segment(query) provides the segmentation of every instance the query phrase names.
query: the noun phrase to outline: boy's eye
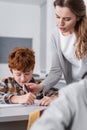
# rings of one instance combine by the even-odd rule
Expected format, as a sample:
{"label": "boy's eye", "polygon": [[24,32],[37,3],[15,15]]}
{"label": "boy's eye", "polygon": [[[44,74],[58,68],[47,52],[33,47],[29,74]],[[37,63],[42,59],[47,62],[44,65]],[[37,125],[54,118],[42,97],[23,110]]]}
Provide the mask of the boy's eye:
{"label": "boy's eye", "polygon": [[16,74],[16,76],[21,76],[21,74]]}
{"label": "boy's eye", "polygon": [[30,73],[25,73],[25,75],[30,75]]}

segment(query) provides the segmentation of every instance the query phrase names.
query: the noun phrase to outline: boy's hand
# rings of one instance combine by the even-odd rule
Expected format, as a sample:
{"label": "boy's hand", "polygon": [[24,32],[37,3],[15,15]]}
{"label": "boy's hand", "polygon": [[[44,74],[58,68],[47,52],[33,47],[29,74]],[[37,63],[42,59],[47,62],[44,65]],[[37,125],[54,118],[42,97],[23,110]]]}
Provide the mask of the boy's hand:
{"label": "boy's hand", "polygon": [[29,105],[33,104],[35,99],[36,99],[36,96],[30,92],[24,95],[18,96],[12,96],[10,100],[11,100],[12,103],[27,104],[29,104]]}
{"label": "boy's hand", "polygon": [[51,102],[59,96],[53,95],[55,96],[48,97],[50,96],[45,96],[39,101],[38,105],[41,106],[46,106],[50,105]]}
{"label": "boy's hand", "polygon": [[48,106],[52,101],[51,97],[45,96],[43,96],[45,97],[41,99],[38,104],[40,106]]}

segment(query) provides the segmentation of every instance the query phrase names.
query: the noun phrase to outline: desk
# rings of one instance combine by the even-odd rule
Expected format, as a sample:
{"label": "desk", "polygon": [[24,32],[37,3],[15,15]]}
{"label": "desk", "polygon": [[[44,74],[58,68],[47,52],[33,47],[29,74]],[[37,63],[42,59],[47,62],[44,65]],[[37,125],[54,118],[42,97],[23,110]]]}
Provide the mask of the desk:
{"label": "desk", "polygon": [[28,105],[26,106],[22,105],[24,106],[20,106],[10,107],[0,108],[0,130],[27,130],[27,125],[29,117],[29,113],[30,113],[36,110],[41,110],[47,108],[44,106]]}

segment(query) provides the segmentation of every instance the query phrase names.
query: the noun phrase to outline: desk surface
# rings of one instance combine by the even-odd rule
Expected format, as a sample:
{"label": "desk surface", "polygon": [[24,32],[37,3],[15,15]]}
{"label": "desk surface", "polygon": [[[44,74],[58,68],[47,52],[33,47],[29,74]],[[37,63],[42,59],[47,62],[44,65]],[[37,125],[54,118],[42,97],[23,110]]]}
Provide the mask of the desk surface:
{"label": "desk surface", "polygon": [[23,105],[11,107],[1,107],[0,110],[0,122],[4,122],[17,121],[28,120],[29,116],[30,113],[36,110],[40,110],[45,109],[47,108],[44,106],[38,106],[35,104],[33,105]]}

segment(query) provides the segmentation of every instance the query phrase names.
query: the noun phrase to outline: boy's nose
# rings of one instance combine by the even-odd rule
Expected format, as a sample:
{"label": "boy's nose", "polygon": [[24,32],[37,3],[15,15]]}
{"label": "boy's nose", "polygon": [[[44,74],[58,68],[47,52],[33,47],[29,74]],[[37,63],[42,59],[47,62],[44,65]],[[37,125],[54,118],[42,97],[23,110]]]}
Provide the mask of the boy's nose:
{"label": "boy's nose", "polygon": [[21,77],[21,81],[25,81],[25,76],[23,74]]}

